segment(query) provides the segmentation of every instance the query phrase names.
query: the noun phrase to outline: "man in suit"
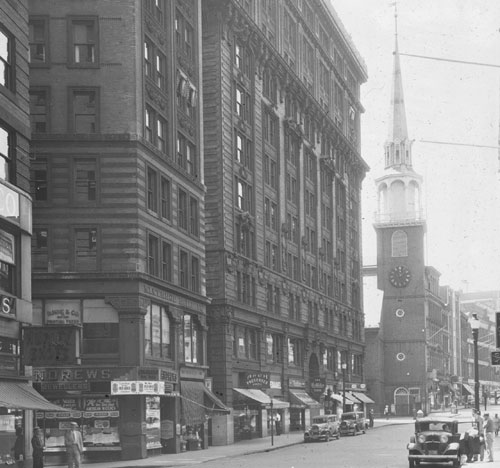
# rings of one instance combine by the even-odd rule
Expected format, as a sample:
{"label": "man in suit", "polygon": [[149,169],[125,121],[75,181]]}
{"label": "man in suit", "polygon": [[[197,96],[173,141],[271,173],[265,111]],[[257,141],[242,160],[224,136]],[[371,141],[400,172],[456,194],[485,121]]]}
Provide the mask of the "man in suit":
{"label": "man in suit", "polygon": [[64,440],[67,454],[68,464],[68,468],[80,468],[81,462],[81,454],[83,451],[83,442],[81,433],[78,429],[78,424],[75,422],[70,422],[71,428],[66,432]]}

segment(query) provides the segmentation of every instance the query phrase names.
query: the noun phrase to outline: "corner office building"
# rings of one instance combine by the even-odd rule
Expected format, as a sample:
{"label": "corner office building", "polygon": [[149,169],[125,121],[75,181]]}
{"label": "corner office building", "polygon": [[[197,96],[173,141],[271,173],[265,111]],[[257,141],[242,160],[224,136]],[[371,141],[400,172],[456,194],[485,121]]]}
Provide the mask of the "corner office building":
{"label": "corner office building", "polygon": [[206,215],[207,294],[212,300],[207,313],[209,336],[209,369],[215,393],[233,410],[231,415],[215,417],[219,437],[214,443],[223,444],[246,438],[268,436],[272,418],[279,414],[283,431],[303,430],[315,413],[342,411],[342,388],[348,390],[347,409],[360,408],[372,401],[364,393],[364,325],[360,283],[361,247],[360,190],[367,167],[360,154],[360,116],[363,111],[359,98],[360,85],[367,79],[366,68],[329,2],[317,0],[241,1],[203,0],[203,72]]}
{"label": "corner office building", "polygon": [[66,408],[66,413],[37,414],[37,423],[45,430],[47,462],[60,463],[64,450],[63,433],[72,420],[82,427],[85,460],[133,459],[209,445],[208,408],[224,408],[206,385],[206,326],[204,200],[200,60],[200,0],[158,1],[147,0],[95,1],[32,0],[29,5],[30,97],[32,126],[33,232],[33,329],[26,335],[27,359],[33,367],[34,385],[47,399]]}

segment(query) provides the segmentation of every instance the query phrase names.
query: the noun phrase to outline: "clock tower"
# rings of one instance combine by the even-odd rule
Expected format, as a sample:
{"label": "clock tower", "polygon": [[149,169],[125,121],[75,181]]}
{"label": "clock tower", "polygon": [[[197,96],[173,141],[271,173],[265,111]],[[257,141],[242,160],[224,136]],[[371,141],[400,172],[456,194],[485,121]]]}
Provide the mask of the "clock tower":
{"label": "clock tower", "polygon": [[397,21],[389,131],[384,147],[385,172],[376,180],[378,203],[374,225],[377,235],[377,285],[384,293],[379,334],[383,346],[384,392],[385,404],[391,404],[398,414],[411,414],[423,400],[426,383],[425,318],[426,314],[424,241],[426,228],[422,207],[422,177],[414,171],[412,161],[412,142],[408,135],[397,35]]}

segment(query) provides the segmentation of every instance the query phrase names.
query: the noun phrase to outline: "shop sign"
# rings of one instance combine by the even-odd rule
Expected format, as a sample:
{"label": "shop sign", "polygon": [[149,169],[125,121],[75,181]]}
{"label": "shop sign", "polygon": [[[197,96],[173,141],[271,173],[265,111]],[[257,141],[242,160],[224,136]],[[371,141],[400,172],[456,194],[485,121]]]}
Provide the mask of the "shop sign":
{"label": "shop sign", "polygon": [[317,398],[318,397],[324,393],[326,386],[326,379],[317,377],[317,378],[312,379],[310,383],[310,390],[312,395]]}
{"label": "shop sign", "polygon": [[15,265],[14,245],[14,236],[11,234],[4,231],[0,230],[0,261],[6,263],[10,264]]}
{"label": "shop sign", "polygon": [[180,377],[186,379],[204,379],[205,375],[205,374],[204,370],[200,369],[194,369],[186,367],[181,367],[180,370]]}
{"label": "shop sign", "polygon": [[0,315],[14,319],[16,318],[16,298],[11,296],[0,295]]}
{"label": "shop sign", "polygon": [[24,331],[25,361],[27,365],[42,365],[57,362],[63,365],[66,364],[75,363],[77,358],[77,329],[72,327],[26,327]]}
{"label": "shop sign", "polygon": [[178,376],[176,371],[170,370],[146,367],[139,367],[137,374],[138,380],[159,380],[174,383],[178,383]]}
{"label": "shop sign", "polygon": [[111,395],[161,395],[165,394],[165,386],[164,382],[160,381],[113,381],[111,385]]}
{"label": "shop sign", "polygon": [[167,291],[162,290],[148,285],[143,284],[143,291],[147,296],[160,299],[164,301],[173,305],[178,306],[191,311],[204,312],[205,310],[205,305],[198,303],[186,298],[175,295]]}
{"label": "shop sign", "polygon": [[68,301],[55,300],[53,301],[45,301],[45,325],[75,325],[80,326],[82,323],[80,310],[81,306],[80,301]]}
{"label": "shop sign", "polygon": [[76,366],[72,367],[63,367],[59,368],[39,367],[33,369],[33,381],[43,382],[48,381],[58,382],[61,381],[71,382],[88,381],[110,381],[114,379],[117,379],[133,369],[131,368],[123,368],[117,367],[113,368],[105,367],[91,367]]}
{"label": "shop sign", "polygon": [[298,388],[305,389],[306,386],[305,381],[306,380],[294,378],[289,378],[288,383],[289,381],[289,388]]}
{"label": "shop sign", "polygon": [[90,391],[90,383],[86,382],[41,382],[41,390],[44,391]]}
{"label": "shop sign", "polygon": [[252,372],[248,373],[241,373],[242,379],[242,386],[245,388],[256,388],[260,389],[265,388],[270,388],[270,374],[262,372]]}
{"label": "shop sign", "polygon": [[270,380],[270,388],[273,389],[282,389],[281,380],[279,377],[277,379],[271,377]]}
{"label": "shop sign", "polygon": [[19,207],[20,203],[19,198],[19,194],[15,191],[0,182],[0,216],[6,218],[13,218],[18,220],[20,216],[20,211]]}
{"label": "shop sign", "polygon": [[14,432],[15,430],[15,416],[13,415],[0,415],[0,431],[3,432]]}
{"label": "shop sign", "polygon": [[160,369],[160,380],[174,384],[173,383],[178,383],[178,376],[176,372],[175,371],[167,370]]}
{"label": "shop sign", "polygon": [[118,400],[111,398],[86,398],[84,402],[84,411],[104,411],[106,412],[111,411],[118,411]]}

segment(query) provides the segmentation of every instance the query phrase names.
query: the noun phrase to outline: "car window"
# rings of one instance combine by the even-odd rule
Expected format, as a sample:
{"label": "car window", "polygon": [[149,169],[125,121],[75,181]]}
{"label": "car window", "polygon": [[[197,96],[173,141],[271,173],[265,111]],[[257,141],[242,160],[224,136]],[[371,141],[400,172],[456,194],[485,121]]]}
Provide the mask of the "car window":
{"label": "car window", "polygon": [[326,423],[327,421],[327,419],[325,418],[313,418],[313,423],[320,424]]}
{"label": "car window", "polygon": [[356,415],[352,414],[343,414],[342,417],[343,420],[352,420],[356,419]]}

